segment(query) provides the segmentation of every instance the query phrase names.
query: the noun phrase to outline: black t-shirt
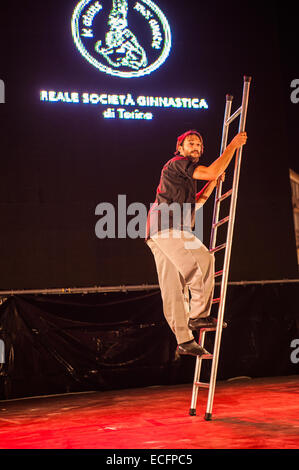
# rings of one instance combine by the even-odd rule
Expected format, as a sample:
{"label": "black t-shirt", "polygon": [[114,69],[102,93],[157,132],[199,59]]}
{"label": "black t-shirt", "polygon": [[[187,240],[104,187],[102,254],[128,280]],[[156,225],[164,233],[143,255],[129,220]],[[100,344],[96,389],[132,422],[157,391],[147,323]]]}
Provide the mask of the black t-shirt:
{"label": "black t-shirt", "polygon": [[192,176],[195,169],[199,164],[187,157],[175,156],[164,165],[161,174],[160,182],[156,192],[156,199],[148,214],[146,240],[158,232],[169,228],[184,229],[192,229],[194,222],[194,217],[197,187],[197,182]]}

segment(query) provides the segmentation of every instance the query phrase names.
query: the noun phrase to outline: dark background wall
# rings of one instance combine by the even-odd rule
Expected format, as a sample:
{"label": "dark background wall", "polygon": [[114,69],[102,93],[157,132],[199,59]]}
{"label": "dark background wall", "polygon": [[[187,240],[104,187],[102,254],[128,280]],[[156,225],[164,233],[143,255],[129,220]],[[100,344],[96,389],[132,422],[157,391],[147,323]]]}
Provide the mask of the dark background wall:
{"label": "dark background wall", "polygon": [[[142,239],[99,240],[95,235],[95,206],[101,202],[117,203],[117,194],[127,194],[127,204],[138,201],[149,206],[154,199],[162,164],[173,155],[177,135],[189,128],[198,128],[205,138],[205,152],[202,163],[207,165],[218,156],[226,92],[234,95],[234,106],[240,106],[243,74],[253,76],[247,121],[248,143],[244,151],[230,276],[231,280],[251,280],[293,278],[298,276],[296,257],[288,168],[299,171],[295,124],[299,107],[290,102],[290,81],[297,77],[292,11],[272,3],[270,8],[259,2],[193,2],[184,5],[178,0],[161,0],[157,2],[169,20],[172,32],[173,45],[168,61],[151,75],[136,79],[124,79],[109,76],[92,67],[76,50],[71,36],[70,21],[76,1],[51,1],[11,4],[2,6],[0,36],[0,77],[6,84],[6,103],[0,106],[0,145],[2,157],[0,195],[1,233],[0,256],[1,260],[0,287],[6,289],[155,283],[157,279],[152,256]],[[154,110],[154,121],[107,121],[102,118],[98,107],[45,103],[38,101],[41,89],[92,91],[103,90],[113,93],[128,92],[157,96],[197,96],[207,98],[209,110]],[[212,207],[212,199],[204,210],[204,241],[208,244]],[[289,33],[282,33],[286,25]]]}

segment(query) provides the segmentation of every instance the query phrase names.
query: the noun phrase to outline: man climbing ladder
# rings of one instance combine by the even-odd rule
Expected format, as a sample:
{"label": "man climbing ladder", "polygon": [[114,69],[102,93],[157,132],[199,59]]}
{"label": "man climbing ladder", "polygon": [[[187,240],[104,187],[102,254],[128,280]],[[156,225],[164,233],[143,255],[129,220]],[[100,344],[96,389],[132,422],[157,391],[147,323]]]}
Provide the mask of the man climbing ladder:
{"label": "man climbing ladder", "polygon": [[[178,342],[178,353],[183,354],[201,356],[209,354],[203,347],[195,341],[192,331],[204,328],[216,328],[217,320],[210,315],[210,311],[213,299],[214,283],[214,256],[192,232],[194,225],[194,214],[196,204],[203,205],[208,199],[215,187],[218,179],[223,179],[223,175],[237,150],[247,142],[247,134],[243,131],[238,133],[215,161],[210,166],[203,166],[199,162],[203,152],[203,139],[199,132],[193,130],[189,130],[177,138],[176,156],[167,162],[162,169],[160,183],[157,189],[155,202],[149,212],[147,228],[147,243],[154,255],[163,303],[164,315]],[[190,289],[191,297],[190,312],[186,307],[186,300],[184,293],[186,285]],[[200,192],[196,193],[196,180],[209,181]],[[179,215],[170,210],[170,206],[174,208],[179,208]]]}

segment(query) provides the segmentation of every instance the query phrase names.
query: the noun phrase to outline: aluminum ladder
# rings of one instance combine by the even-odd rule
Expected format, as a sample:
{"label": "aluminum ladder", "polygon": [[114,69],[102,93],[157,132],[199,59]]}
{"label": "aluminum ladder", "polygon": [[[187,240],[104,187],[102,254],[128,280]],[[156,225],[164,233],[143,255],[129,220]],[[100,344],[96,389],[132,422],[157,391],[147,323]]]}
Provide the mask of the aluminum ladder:
{"label": "aluminum ladder", "polygon": [[[206,332],[215,331],[215,336],[213,354],[209,355],[197,356],[196,361],[192,394],[191,405],[189,413],[192,417],[196,415],[196,407],[198,392],[198,388],[208,388],[209,390],[206,411],[204,419],[208,421],[212,420],[212,412],[216,382],[223,323],[228,279],[231,251],[237,199],[240,171],[242,155],[242,146],[236,151],[232,188],[222,195],[222,181],[218,179],[216,190],[212,223],[209,252],[214,253],[225,250],[224,256],[223,269],[215,273],[215,277],[222,277],[220,291],[220,298],[213,298],[213,304],[218,304],[217,327],[211,328],[201,328],[198,342],[204,348],[205,336]],[[239,132],[244,132],[245,128],[251,79],[249,76],[244,76],[243,83],[243,90],[242,103],[239,109],[231,115],[231,111],[233,96],[226,94],[226,101],[222,134],[221,149],[220,156],[227,146],[228,132],[230,124],[239,116]],[[203,359],[212,359],[212,364],[209,383],[200,382],[201,367]],[[226,242],[217,246],[216,243],[217,235],[217,231],[220,226],[228,223]],[[229,216],[219,220],[220,208],[220,203],[231,196],[229,212]]]}

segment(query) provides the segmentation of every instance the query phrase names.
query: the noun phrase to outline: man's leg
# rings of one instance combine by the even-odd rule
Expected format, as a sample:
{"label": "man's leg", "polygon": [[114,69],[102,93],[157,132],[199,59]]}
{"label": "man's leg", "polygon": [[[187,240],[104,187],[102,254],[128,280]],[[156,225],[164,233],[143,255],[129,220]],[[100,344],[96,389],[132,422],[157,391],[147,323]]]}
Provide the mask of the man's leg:
{"label": "man's leg", "polygon": [[183,278],[172,262],[159,247],[154,240],[150,239],[146,242],[153,253],[155,260],[163,304],[163,309],[165,317],[171,329],[176,337],[178,344],[181,344],[193,340],[194,338],[188,326],[188,318],[189,318],[187,305],[188,301],[185,297],[184,293],[185,287],[185,283]]}
{"label": "man's leg", "polygon": [[209,316],[212,302],[214,287],[214,257],[203,244],[200,240],[190,233],[185,233],[181,231],[170,230],[168,238],[165,238],[161,233],[153,237],[155,243],[169,260],[170,259],[183,278],[185,282],[189,287],[191,292],[191,302],[190,319],[199,318],[203,318]]}

